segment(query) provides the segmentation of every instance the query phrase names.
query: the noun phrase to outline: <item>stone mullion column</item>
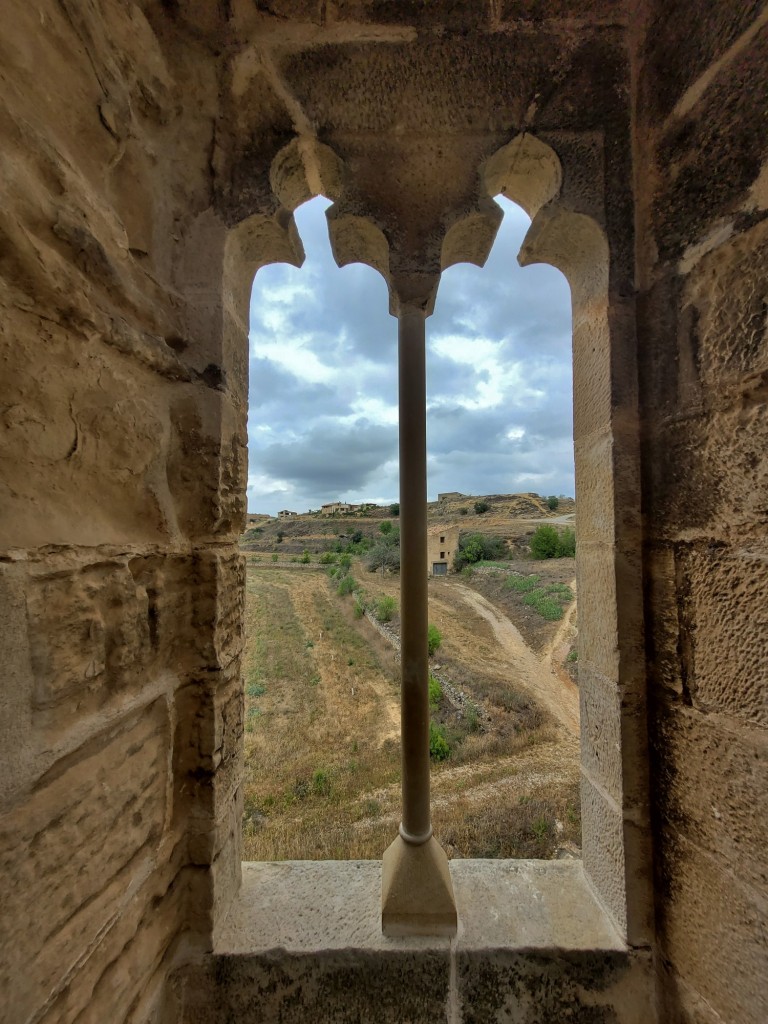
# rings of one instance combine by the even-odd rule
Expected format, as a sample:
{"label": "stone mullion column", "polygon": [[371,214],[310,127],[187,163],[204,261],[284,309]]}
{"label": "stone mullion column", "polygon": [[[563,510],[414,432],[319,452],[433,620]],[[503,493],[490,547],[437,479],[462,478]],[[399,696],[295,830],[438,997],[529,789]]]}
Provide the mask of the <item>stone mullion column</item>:
{"label": "stone mullion column", "polygon": [[400,834],[405,841],[418,845],[431,837],[430,800],[428,669],[427,630],[428,626],[426,502],[426,408],[425,315],[423,310],[411,307],[401,311],[399,318],[399,458],[400,487],[401,609],[401,681],[402,815]]}
{"label": "stone mullion column", "polygon": [[382,880],[382,929],[386,935],[453,935],[457,929],[457,915],[447,857],[432,835],[430,808],[430,766],[429,755],[427,542],[426,523],[426,425],[425,306],[414,303],[399,303],[399,427],[401,575],[401,663],[402,819],[398,836],[384,854]]}

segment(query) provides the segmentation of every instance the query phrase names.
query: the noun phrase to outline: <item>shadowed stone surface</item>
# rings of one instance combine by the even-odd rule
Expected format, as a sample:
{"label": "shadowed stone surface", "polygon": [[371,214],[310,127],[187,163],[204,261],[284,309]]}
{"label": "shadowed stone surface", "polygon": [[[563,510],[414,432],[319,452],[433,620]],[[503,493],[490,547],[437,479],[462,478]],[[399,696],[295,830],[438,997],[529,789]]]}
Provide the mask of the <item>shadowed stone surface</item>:
{"label": "shadowed stone surface", "polygon": [[176,979],[185,1024],[205,1024],[220,1020],[297,1022],[318,1015],[328,1020],[393,1022],[401,1020],[546,1022],[554,1019],[643,1024],[650,1014],[647,960],[628,951],[594,898],[578,862],[458,861],[449,862],[460,916],[457,938],[387,937],[381,933],[380,906],[381,865],[376,862],[291,862],[244,865],[243,886],[223,928],[214,955],[183,971]]}

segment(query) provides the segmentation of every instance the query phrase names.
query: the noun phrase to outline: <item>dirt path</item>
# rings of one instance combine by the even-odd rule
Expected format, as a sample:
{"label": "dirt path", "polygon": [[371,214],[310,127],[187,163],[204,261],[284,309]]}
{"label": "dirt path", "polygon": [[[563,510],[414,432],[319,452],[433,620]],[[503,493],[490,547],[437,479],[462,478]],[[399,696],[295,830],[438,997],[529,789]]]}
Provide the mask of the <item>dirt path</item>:
{"label": "dirt path", "polygon": [[[575,598],[565,609],[564,616],[553,638],[546,646],[542,652],[540,659],[542,662],[551,664],[553,658],[562,646],[569,642],[573,619],[577,606]],[[576,596],[576,579],[575,578],[567,584]]]}
{"label": "dirt path", "polygon": [[513,623],[496,607],[477,592],[461,583],[454,583],[453,588],[473,611],[489,623],[499,644],[510,662],[516,666],[521,684],[529,689],[533,696],[574,736],[579,735],[579,715],[578,688],[572,683],[568,684],[558,679],[552,671],[548,660],[544,663],[532,652]]}

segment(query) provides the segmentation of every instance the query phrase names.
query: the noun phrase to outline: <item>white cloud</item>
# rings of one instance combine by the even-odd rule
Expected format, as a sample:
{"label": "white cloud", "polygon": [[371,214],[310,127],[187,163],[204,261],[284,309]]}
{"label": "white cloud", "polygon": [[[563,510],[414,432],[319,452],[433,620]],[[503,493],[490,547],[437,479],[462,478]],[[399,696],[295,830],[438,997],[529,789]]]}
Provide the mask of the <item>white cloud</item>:
{"label": "white cloud", "polygon": [[258,341],[258,350],[260,356],[287,370],[300,380],[312,383],[330,383],[336,380],[338,375],[335,369],[322,363],[309,346],[311,342],[311,338],[290,338],[277,341]]}
{"label": "white cloud", "polygon": [[[330,254],[323,200],[301,206],[295,215],[308,258],[301,270],[281,264],[261,269],[254,283],[251,306],[251,361],[249,509],[274,513],[283,506],[302,510],[335,498],[383,503],[397,499],[398,473],[396,453],[397,393],[396,321],[388,315],[386,287],[379,274],[364,266],[337,269]],[[428,322],[428,396],[429,492],[458,489],[470,493],[495,493],[520,489],[573,494],[569,291],[561,274],[550,267],[517,268],[515,257],[528,222],[523,212],[504,201],[505,219],[486,268],[455,267],[444,273],[434,315]]]}

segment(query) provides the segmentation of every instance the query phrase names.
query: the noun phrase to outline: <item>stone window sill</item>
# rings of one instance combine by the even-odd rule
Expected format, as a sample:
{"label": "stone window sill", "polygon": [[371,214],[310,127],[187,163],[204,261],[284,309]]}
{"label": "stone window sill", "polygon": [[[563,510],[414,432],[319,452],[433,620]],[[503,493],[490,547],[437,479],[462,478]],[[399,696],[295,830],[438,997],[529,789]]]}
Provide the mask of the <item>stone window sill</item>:
{"label": "stone window sill", "polygon": [[333,949],[389,950],[394,949],[448,949],[452,944],[457,951],[494,948],[621,952],[627,949],[589,887],[580,861],[452,860],[450,864],[460,918],[457,938],[384,938],[380,922],[381,863],[377,861],[309,861],[244,863],[242,888],[219,933],[215,953],[227,955],[253,953],[281,948],[294,953]]}
{"label": "stone window sill", "polygon": [[174,979],[182,1024],[308,1024],[561,1024],[651,1024],[654,1020],[649,952],[628,950],[589,888],[580,862],[454,860],[450,864],[459,913],[459,930],[455,938],[384,938],[380,924],[380,861],[244,863],[242,888],[219,932],[215,950],[186,965]]}

